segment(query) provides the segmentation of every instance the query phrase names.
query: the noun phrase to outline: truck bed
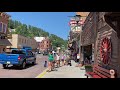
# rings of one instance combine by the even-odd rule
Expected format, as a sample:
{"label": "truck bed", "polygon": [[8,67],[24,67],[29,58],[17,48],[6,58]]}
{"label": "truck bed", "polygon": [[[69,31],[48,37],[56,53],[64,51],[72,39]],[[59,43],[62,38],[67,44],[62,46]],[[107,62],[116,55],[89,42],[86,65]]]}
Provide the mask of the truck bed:
{"label": "truck bed", "polygon": [[19,64],[19,62],[18,57],[21,56],[19,57],[24,57],[24,55],[18,54],[0,54],[0,63],[3,64]]}

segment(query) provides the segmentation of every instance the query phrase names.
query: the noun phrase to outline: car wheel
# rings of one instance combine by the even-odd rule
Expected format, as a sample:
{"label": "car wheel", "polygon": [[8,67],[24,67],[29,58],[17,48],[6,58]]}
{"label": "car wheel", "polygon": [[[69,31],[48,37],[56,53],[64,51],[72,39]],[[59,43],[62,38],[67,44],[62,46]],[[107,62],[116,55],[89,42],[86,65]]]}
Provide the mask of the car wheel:
{"label": "car wheel", "polygon": [[3,64],[3,68],[6,69],[8,66],[9,65]]}
{"label": "car wheel", "polygon": [[36,57],[33,63],[32,61],[32,65],[35,65],[36,63]]}
{"label": "car wheel", "polygon": [[20,68],[23,69],[25,69],[26,66],[26,62],[24,60]]}

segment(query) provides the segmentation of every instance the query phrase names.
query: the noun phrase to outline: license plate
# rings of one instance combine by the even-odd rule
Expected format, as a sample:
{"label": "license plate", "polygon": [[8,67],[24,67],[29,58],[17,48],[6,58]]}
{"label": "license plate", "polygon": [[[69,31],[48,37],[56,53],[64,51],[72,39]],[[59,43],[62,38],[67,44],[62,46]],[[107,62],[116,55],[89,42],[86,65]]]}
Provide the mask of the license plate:
{"label": "license plate", "polygon": [[7,60],[7,64],[10,64],[9,60],[8,62]]}

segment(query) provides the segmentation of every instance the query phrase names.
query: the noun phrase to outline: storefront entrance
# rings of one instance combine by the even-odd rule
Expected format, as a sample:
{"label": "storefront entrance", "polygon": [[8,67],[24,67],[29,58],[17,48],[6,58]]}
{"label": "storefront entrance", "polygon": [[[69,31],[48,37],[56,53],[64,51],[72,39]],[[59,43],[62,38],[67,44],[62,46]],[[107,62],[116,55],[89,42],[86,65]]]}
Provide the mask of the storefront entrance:
{"label": "storefront entrance", "polygon": [[83,53],[84,51],[83,55],[84,59],[82,60],[84,60],[84,64],[91,64],[92,58],[92,43],[91,45],[85,46],[84,45],[84,49]]}

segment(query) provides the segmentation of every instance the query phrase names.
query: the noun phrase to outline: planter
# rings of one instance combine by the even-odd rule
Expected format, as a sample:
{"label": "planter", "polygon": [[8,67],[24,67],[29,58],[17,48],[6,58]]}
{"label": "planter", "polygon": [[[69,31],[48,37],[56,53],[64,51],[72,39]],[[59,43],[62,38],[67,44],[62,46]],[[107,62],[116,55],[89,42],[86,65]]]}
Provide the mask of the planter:
{"label": "planter", "polygon": [[85,66],[86,73],[87,72],[93,72],[93,70],[92,66]]}

